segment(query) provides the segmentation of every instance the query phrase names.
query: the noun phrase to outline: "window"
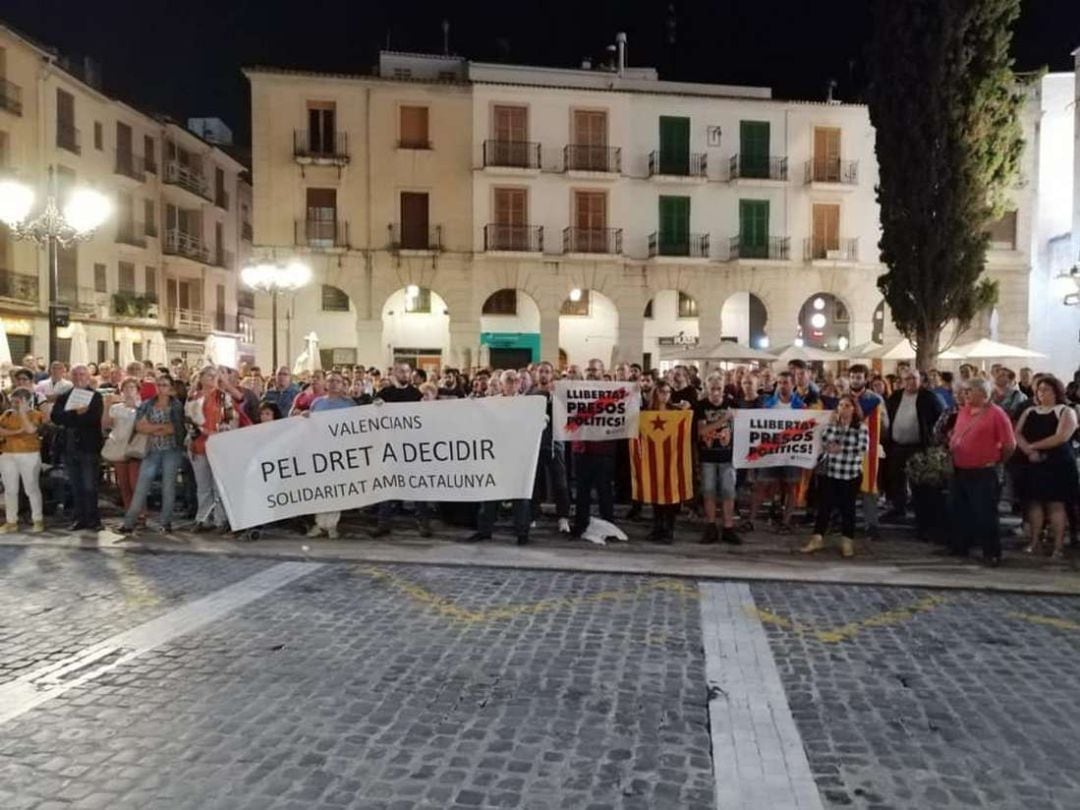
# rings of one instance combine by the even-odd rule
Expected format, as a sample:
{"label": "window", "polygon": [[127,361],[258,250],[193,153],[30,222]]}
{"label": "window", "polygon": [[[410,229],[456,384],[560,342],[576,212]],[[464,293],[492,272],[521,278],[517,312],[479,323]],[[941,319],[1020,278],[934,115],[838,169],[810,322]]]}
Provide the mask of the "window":
{"label": "window", "polygon": [[517,293],[516,289],[501,289],[492,294],[485,302],[482,308],[482,315],[505,316],[515,316],[517,313]]}
{"label": "window", "polygon": [[740,121],[740,145],[739,172],[742,177],[753,178],[769,178],[770,123],[766,121]]}
{"label": "window", "polygon": [[501,225],[512,226],[526,226],[528,219],[527,190],[516,188],[495,188],[494,196],[495,222]]}
{"label": "window", "polygon": [[841,132],[839,128],[816,127],[814,131],[814,146],[813,169],[812,179],[816,182],[841,182],[840,149]]}
{"label": "window", "polygon": [[79,153],[78,135],[75,126],[75,119],[74,96],[58,87],[57,92],[57,146],[77,154]]}
{"label": "window", "polygon": [[227,211],[229,207],[228,197],[225,188],[225,172],[219,167],[215,167],[215,204]]}
{"label": "window", "polygon": [[144,271],[145,295],[149,297],[152,296],[154,300],[157,300],[157,283],[156,268],[152,266],[145,266]]}
{"label": "window", "polygon": [[1017,222],[1017,211],[1006,211],[1001,217],[993,221],[989,226],[990,248],[996,250],[1016,250]]}
{"label": "window", "polygon": [[145,235],[149,237],[156,237],[158,232],[156,218],[155,202],[149,198],[144,201],[144,223]]}
{"label": "window", "polygon": [[661,255],[688,255],[690,248],[689,224],[690,220],[690,197],[662,196],[659,199],[659,251]]}
{"label": "window", "polygon": [[653,301],[654,300],[650,299],[645,308],[643,315],[644,319],[654,319],[653,308]]}
{"label": "window", "polygon": [[132,134],[131,127],[119,120],[116,124],[116,154],[117,170],[130,175],[142,167],[136,167],[133,155]]}
{"label": "window", "polygon": [[574,137],[573,141],[575,145],[604,147],[607,143],[607,111],[583,110],[575,110],[573,114],[573,125]]}
{"label": "window", "polygon": [[157,171],[156,160],[156,148],[154,139],[148,135],[144,137],[144,148],[145,164],[146,170],[153,173]]}
{"label": "window", "polygon": [[108,293],[107,282],[107,268],[105,264],[101,263],[94,263],[94,291],[100,293]]}
{"label": "window", "polygon": [[580,290],[577,302],[569,297],[563,302],[559,315],[576,316],[589,316],[590,291],[586,290]]}
{"label": "window", "polygon": [[396,67],[394,70],[394,78],[398,80],[407,80],[412,78],[412,71],[408,68]]}
{"label": "window", "polygon": [[812,212],[813,216],[813,232],[811,246],[811,259],[827,259],[829,252],[839,250],[839,226],[840,206],[836,204],[814,204]]}
{"label": "window", "polygon": [[326,102],[308,101],[308,128],[309,152],[318,155],[332,155],[336,153],[335,142],[336,106],[334,102]]}
{"label": "window", "polygon": [[405,312],[413,314],[426,314],[431,312],[431,294],[429,289],[420,287],[415,296],[411,296],[406,293],[405,300]]}
{"label": "window", "polygon": [[682,318],[698,318],[698,309],[696,300],[691,296],[680,291],[678,294],[678,313],[677,317]]}
{"label": "window", "polygon": [[32,353],[32,337],[29,335],[19,335],[8,333],[7,338],[10,355],[13,358],[19,358],[20,360],[27,355]]}
{"label": "window", "polygon": [[689,151],[690,119],[685,117],[659,116],[659,139],[660,143],[659,156],[659,173],[670,175],[689,175]]}
{"label": "window", "polygon": [[94,147],[98,150],[103,150],[103,126],[101,122],[95,121],[94,124]]}
{"label": "window", "polygon": [[575,227],[570,247],[571,252],[604,253],[615,252],[608,245],[606,210],[607,194],[601,191],[576,191],[574,195]]}
{"label": "window", "polygon": [[424,250],[429,249],[429,200],[428,193],[402,192],[400,196],[400,209],[401,221],[400,244],[402,248]]}
{"label": "window", "polygon": [[119,267],[118,276],[118,291],[124,293],[135,294],[135,267],[133,263],[120,261],[118,267]]}
{"label": "window", "polygon": [[528,108],[523,106],[497,105],[493,108],[493,139],[502,142],[526,142],[528,135]]}
{"label": "window", "polygon": [[333,247],[336,243],[336,189],[308,188],[306,192],[307,213],[306,218],[306,242],[313,247]]}
{"label": "window", "polygon": [[97,358],[96,362],[100,364],[110,361],[109,348],[109,341],[105,340],[97,340]]}
{"label": "window", "polygon": [[348,295],[339,288],[329,285],[322,285],[321,292],[322,305],[321,307],[323,311],[339,312],[348,312],[350,307],[350,303]]}
{"label": "window", "polygon": [[428,115],[428,108],[420,106],[401,106],[400,111],[400,134],[399,147],[409,149],[430,149]]}
{"label": "window", "polygon": [[744,199],[739,201],[740,230],[739,258],[768,258],[769,200],[748,200]]}

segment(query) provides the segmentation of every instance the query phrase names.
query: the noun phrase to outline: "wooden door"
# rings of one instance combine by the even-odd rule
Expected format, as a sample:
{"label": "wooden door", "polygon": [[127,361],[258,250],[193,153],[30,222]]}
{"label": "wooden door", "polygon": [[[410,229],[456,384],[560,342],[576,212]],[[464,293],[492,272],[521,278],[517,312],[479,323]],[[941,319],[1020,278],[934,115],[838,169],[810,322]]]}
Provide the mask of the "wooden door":
{"label": "wooden door", "polygon": [[492,145],[496,153],[492,156],[496,165],[523,167],[529,167],[528,126],[528,108],[522,106],[496,105],[493,109],[493,137],[496,143]]}
{"label": "wooden door", "polygon": [[607,171],[607,113],[603,111],[578,110],[573,113],[573,136],[572,165],[568,168],[590,171]]}
{"label": "wooden door", "polygon": [[528,227],[527,190],[514,188],[494,189],[495,227],[492,234],[496,249],[511,250],[527,250],[528,238]]}
{"label": "wooden door", "polygon": [[813,179],[818,182],[840,182],[840,160],[841,130],[837,128],[816,127],[814,131],[814,152]]}
{"label": "wooden door", "polygon": [[336,218],[336,189],[308,188],[306,192],[307,211],[306,216],[306,233],[308,243],[317,246],[331,247],[335,244]]}
{"label": "wooden door", "polygon": [[609,253],[606,245],[607,237],[606,203],[607,197],[606,192],[586,191],[577,191],[575,195],[575,227],[574,252]]}
{"label": "wooden door", "polygon": [[429,197],[428,193],[402,192],[400,196],[401,231],[401,247],[408,249],[428,249],[429,245],[428,235],[429,231]]}
{"label": "wooden door", "polygon": [[839,204],[823,204],[819,203],[813,205],[813,229],[811,257],[815,259],[822,259],[827,258],[828,252],[839,249],[839,222],[840,208]]}

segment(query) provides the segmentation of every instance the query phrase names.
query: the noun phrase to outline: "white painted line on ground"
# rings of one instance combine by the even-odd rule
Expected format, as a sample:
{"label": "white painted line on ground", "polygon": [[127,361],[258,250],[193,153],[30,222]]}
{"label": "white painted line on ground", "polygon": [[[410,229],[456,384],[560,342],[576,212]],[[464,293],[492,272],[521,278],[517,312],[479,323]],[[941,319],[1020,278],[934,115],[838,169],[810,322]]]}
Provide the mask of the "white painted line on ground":
{"label": "white painted line on ground", "polygon": [[718,810],[822,810],[821,798],[810,769],[800,735],[791,714],[764,628],[758,618],[748,583],[699,583],[702,626],[706,663],[706,676],[710,691],[709,708]]}
{"label": "white painted line on ground", "polygon": [[27,674],[9,683],[0,685],[0,725],[15,718],[80,685],[182,635],[192,632],[261,597],[324,566],[320,563],[285,562],[281,563],[189,603],[131,629],[117,634],[76,654]]}

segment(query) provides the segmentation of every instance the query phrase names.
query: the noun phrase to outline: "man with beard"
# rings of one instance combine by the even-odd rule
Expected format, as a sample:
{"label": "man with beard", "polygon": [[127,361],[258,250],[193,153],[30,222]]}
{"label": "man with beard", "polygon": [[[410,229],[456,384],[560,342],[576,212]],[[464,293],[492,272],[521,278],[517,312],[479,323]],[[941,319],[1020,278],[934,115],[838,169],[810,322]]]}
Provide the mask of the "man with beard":
{"label": "man with beard", "polygon": [[[390,385],[386,386],[375,394],[375,406],[382,402],[391,403],[417,402],[423,399],[420,391],[412,385],[413,374],[410,365],[406,362],[398,362],[394,366]],[[389,522],[393,507],[391,501],[382,501],[377,508],[377,524],[370,534],[374,537],[383,537],[390,533]],[[418,530],[421,537],[432,537],[428,507],[425,502],[417,501],[414,505]]]}
{"label": "man with beard", "polygon": [[881,439],[888,423],[888,418],[883,399],[867,387],[869,369],[863,364],[853,364],[848,371],[848,380],[851,394],[855,397],[863,415],[863,424],[867,425],[869,432],[869,448],[864,458],[862,480],[860,488],[863,515],[866,522],[868,538],[875,540],[880,538],[877,502],[880,459]]}
{"label": "man with beard", "polygon": [[536,382],[528,394],[546,397],[547,424],[542,434],[534,486],[532,515],[534,520],[540,513],[540,507],[545,494],[549,494],[555,502],[559,533],[570,533],[568,482],[563,443],[553,442],[552,411],[552,401],[556,377],[551,362],[543,361],[535,368]]}

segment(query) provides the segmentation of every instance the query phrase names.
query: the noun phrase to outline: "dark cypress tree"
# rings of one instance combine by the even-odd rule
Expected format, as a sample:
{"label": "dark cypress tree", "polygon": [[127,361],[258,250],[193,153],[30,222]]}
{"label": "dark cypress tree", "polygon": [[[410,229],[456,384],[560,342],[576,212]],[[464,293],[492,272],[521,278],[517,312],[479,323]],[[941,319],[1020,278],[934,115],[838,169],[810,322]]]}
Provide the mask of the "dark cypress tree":
{"label": "dark cypress tree", "polygon": [[868,102],[871,121],[875,128],[880,181],[877,191],[883,232],[880,248],[887,271],[877,281],[899,330],[915,343],[917,367],[925,371],[936,360],[943,328],[954,318],[962,330],[996,301],[996,285],[984,275],[989,223],[1002,212],[1007,188],[1015,181],[1024,144],[1018,115],[1027,89],[1014,73],[1009,52],[1011,28],[1019,14],[1020,0],[874,0],[874,28],[868,56],[869,70]]}

